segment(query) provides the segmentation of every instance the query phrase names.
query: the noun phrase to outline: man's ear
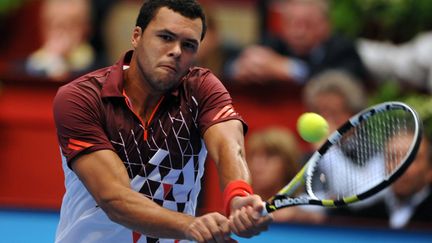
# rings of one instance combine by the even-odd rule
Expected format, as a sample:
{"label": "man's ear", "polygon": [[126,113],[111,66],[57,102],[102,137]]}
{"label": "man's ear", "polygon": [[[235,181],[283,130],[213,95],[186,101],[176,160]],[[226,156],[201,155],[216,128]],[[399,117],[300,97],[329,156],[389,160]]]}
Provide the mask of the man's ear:
{"label": "man's ear", "polygon": [[136,26],[133,31],[132,36],[131,42],[133,47],[135,48],[137,47],[142,35],[142,31],[141,27]]}

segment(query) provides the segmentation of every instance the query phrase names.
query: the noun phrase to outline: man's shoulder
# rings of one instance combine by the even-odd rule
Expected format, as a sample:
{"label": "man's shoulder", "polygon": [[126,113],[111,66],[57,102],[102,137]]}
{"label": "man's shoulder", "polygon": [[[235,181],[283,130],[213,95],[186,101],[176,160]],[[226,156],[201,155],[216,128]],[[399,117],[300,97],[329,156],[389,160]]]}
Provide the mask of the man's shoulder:
{"label": "man's shoulder", "polygon": [[206,68],[200,67],[191,67],[188,72],[183,78],[182,82],[182,86],[185,90],[191,94],[198,94],[196,93],[204,94],[208,94],[214,92],[218,90],[225,89],[222,83],[218,77],[210,70]]}
{"label": "man's shoulder", "polygon": [[86,74],[79,77],[60,87],[59,91],[75,90],[79,90],[91,88],[101,88],[106,80],[106,78],[109,73],[111,69],[111,67],[105,67]]}
{"label": "man's shoulder", "polygon": [[202,84],[204,82],[208,80],[212,80],[217,79],[215,75],[209,69],[202,67],[195,66],[195,67],[190,68],[186,74],[183,78],[183,85],[190,86],[198,86]]}
{"label": "man's shoulder", "polygon": [[210,73],[212,73],[211,70],[210,70],[207,68],[196,66],[192,67],[191,67],[185,76],[185,77],[189,79],[194,78],[203,78]]}
{"label": "man's shoulder", "polygon": [[102,88],[110,71],[111,67],[104,67],[106,68],[99,69],[81,76],[62,86],[58,89],[55,100],[73,100],[79,103],[98,103],[101,97]]}

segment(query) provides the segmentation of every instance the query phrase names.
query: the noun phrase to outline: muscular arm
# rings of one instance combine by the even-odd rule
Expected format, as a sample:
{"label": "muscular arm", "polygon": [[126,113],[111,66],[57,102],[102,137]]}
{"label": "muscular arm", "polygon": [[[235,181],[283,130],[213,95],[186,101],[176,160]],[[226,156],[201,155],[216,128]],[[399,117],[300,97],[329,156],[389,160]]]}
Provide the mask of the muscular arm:
{"label": "muscular arm", "polygon": [[218,123],[208,128],[204,135],[204,138],[208,152],[211,157],[216,163],[221,184],[221,188],[224,188],[231,181],[240,179],[250,183],[250,174],[246,164],[245,155],[243,129],[242,123],[238,120],[229,120],[229,121]]}
{"label": "muscular arm", "polygon": [[[236,180],[243,180],[250,183],[250,174],[246,163],[245,156],[243,129],[241,122],[237,120],[231,120],[219,123],[212,126],[205,132],[204,137],[205,142],[210,155],[215,161],[217,165],[219,177],[223,188],[231,181]],[[235,197],[231,200],[230,209],[231,213],[230,220],[230,227],[232,231],[239,236],[248,238],[258,234],[262,231],[266,231],[268,226],[272,221],[271,216],[260,217],[263,209],[263,203],[261,199],[258,195],[250,195],[245,197]]]}
{"label": "muscular arm", "polygon": [[[226,218],[218,214],[213,214],[197,218],[163,208],[141,194],[132,190],[127,172],[121,160],[113,151],[107,150],[100,150],[80,157],[72,163],[72,169],[75,172],[99,205],[112,221],[119,223],[133,230],[149,236],[161,238],[188,239],[199,241],[203,241],[207,238],[220,237],[224,237],[222,230],[218,229],[219,225],[227,225]],[[216,230],[211,232],[214,226]]]}

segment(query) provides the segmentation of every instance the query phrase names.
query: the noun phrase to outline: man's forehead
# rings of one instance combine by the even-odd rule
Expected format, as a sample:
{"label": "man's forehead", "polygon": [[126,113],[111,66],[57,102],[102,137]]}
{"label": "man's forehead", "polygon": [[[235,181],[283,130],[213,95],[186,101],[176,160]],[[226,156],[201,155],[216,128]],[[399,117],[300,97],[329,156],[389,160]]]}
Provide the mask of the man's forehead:
{"label": "man's forehead", "polygon": [[157,11],[155,16],[149,24],[153,27],[157,29],[166,29],[176,34],[186,35],[190,38],[194,38],[195,39],[200,40],[202,29],[202,21],[201,18],[191,19],[180,14],[166,7],[162,7]]}

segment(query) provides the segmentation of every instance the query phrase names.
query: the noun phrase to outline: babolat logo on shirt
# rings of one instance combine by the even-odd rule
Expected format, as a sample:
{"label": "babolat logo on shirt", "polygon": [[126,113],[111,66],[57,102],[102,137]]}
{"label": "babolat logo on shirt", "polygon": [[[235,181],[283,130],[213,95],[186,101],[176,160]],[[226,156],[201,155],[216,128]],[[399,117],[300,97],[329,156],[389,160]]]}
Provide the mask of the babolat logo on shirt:
{"label": "babolat logo on shirt", "polygon": [[290,205],[295,205],[306,204],[308,203],[308,199],[306,198],[285,198],[281,199],[276,199],[274,202],[274,203],[276,207],[280,207]]}

